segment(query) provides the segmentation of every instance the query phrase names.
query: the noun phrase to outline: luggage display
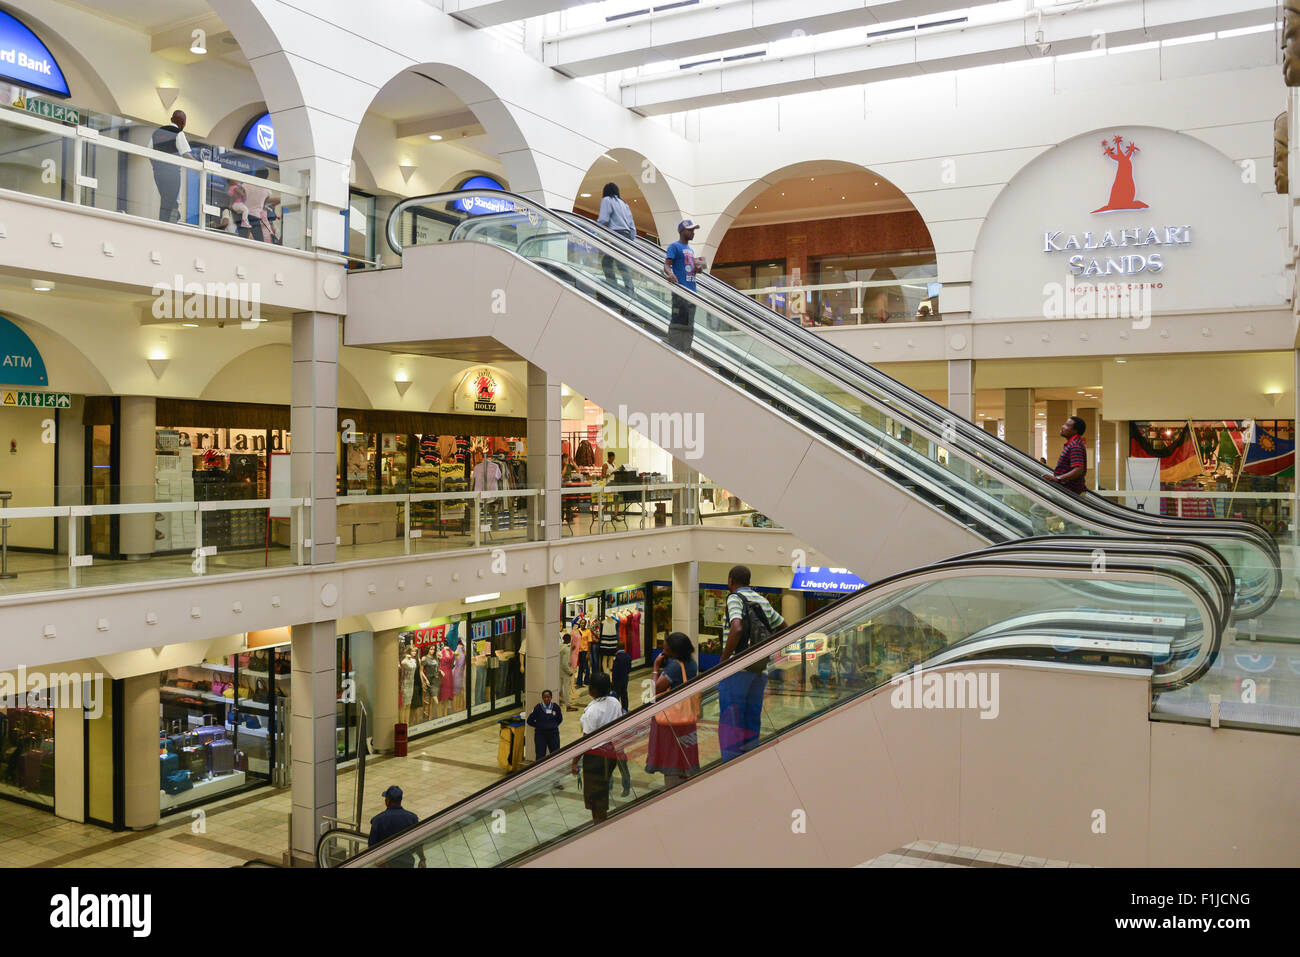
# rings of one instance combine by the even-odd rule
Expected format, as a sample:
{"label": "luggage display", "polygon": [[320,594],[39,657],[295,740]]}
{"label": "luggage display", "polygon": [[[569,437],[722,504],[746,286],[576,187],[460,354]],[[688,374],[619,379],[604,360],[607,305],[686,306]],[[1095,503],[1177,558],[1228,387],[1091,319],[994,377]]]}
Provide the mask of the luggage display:
{"label": "luggage display", "polygon": [[231,742],[225,738],[211,741],[207,746],[208,754],[208,768],[212,774],[227,774],[234,771],[234,748]]}
{"label": "luggage display", "polygon": [[181,768],[188,771],[196,777],[203,777],[207,772],[207,750],[204,746],[183,747],[180,756]]}
{"label": "luggage display", "polygon": [[164,778],[162,785],[163,790],[168,794],[175,795],[192,788],[191,776],[189,771],[182,770],[173,773]]}
{"label": "luggage display", "polygon": [[206,744],[219,739],[223,739],[227,737],[225,725],[207,724],[206,725],[196,728],[194,732],[197,736],[199,743]]}
{"label": "luggage display", "polygon": [[500,728],[498,752],[498,766],[508,772],[514,772],[522,765],[526,740],[526,727],[524,719],[514,718],[499,721]]}
{"label": "luggage display", "polygon": [[246,751],[239,750],[234,752],[234,766],[236,771],[248,772],[248,757]]}
{"label": "luggage display", "polygon": [[166,782],[169,776],[174,774],[180,770],[178,754],[173,753],[164,753],[160,755],[160,778],[161,784],[165,789]]}

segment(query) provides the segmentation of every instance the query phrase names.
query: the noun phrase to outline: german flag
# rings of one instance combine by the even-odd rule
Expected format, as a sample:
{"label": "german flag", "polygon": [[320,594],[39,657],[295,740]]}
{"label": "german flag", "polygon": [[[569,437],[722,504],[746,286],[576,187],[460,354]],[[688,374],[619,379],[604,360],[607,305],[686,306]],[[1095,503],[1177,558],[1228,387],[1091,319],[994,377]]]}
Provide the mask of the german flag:
{"label": "german flag", "polygon": [[1179,434],[1166,448],[1157,450],[1138,430],[1136,423],[1130,423],[1130,456],[1135,457],[1154,457],[1160,459],[1160,482],[1165,483],[1177,483],[1201,474],[1202,466],[1196,448],[1195,436],[1189,427],[1184,426]]}

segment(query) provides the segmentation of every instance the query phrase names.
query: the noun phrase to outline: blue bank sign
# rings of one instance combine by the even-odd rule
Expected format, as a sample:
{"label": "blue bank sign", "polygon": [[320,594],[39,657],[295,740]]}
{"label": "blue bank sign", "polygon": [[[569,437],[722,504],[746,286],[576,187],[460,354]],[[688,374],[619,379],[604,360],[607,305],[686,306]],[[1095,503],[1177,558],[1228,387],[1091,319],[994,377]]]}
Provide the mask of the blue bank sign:
{"label": "blue bank sign", "polygon": [[265,113],[253,120],[247,125],[237,141],[236,147],[268,155],[274,157],[278,157],[278,152],[274,127],[269,113]]}
{"label": "blue bank sign", "polygon": [[851,573],[848,569],[813,567],[795,567],[791,589],[834,594],[849,594],[866,587],[867,583]]}
{"label": "blue bank sign", "polygon": [[[451,203],[451,207],[471,215],[514,211],[515,207],[510,199],[480,196],[474,196],[455,200]],[[493,178],[485,176],[475,176],[468,179],[457,188],[463,190],[504,190],[504,186]]]}
{"label": "blue bank sign", "polygon": [[69,96],[69,90],[62,71],[50,51],[32,31],[17,19],[6,13],[0,11],[0,78],[7,79],[21,87],[63,97]]}
{"label": "blue bank sign", "polygon": [[48,386],[48,376],[41,354],[27,334],[10,320],[0,316],[0,385],[23,385]]}

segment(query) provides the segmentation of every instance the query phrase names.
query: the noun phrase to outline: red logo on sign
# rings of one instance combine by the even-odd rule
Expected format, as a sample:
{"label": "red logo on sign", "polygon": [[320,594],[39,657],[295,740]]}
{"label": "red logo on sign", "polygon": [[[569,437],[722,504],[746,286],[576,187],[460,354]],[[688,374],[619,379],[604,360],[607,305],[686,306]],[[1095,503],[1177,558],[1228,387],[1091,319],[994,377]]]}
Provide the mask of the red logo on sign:
{"label": "red logo on sign", "polygon": [[1092,212],[1099,213],[1114,211],[1143,209],[1148,208],[1147,204],[1136,199],[1136,190],[1133,174],[1132,157],[1140,149],[1131,141],[1125,147],[1122,135],[1116,135],[1112,141],[1101,140],[1104,154],[1117,162],[1117,168],[1108,203]]}
{"label": "red logo on sign", "polygon": [[494,379],[486,373],[480,373],[475,380],[476,391],[478,400],[491,401],[494,397],[497,389],[497,385]]}

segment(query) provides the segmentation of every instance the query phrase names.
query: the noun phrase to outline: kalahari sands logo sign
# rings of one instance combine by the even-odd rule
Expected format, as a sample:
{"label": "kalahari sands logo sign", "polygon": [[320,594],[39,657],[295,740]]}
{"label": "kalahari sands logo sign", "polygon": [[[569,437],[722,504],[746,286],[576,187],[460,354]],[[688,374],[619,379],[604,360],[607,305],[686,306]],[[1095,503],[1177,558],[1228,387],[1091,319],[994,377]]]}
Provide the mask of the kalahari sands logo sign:
{"label": "kalahari sands logo sign", "polygon": [[[1187,246],[1192,242],[1191,225],[1153,225],[1137,224],[1115,229],[1099,230],[1095,227],[1071,233],[1064,229],[1045,231],[1043,235],[1043,253],[1069,253],[1067,267],[1069,276],[1087,278],[1110,276],[1130,276],[1161,273],[1165,267],[1164,253],[1172,247]],[[1114,179],[1107,202],[1090,213],[1094,216],[1128,213],[1151,208],[1139,199],[1134,170],[1134,159],[1141,151],[1137,144],[1118,135],[1101,141],[1103,155],[1115,163]]]}

